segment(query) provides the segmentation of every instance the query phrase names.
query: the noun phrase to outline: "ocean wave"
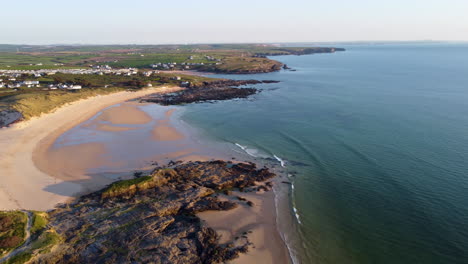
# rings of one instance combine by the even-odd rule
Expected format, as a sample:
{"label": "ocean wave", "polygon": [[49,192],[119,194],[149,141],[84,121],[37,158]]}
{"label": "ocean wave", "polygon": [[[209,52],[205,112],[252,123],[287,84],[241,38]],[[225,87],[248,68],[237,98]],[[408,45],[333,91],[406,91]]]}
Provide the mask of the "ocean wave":
{"label": "ocean wave", "polygon": [[302,224],[299,216],[297,208],[293,206],[293,210],[296,218],[299,224]]}
{"label": "ocean wave", "polygon": [[285,161],[278,157],[279,156],[273,155],[275,159],[279,161],[281,165],[281,167],[285,167]]}
{"label": "ocean wave", "polygon": [[243,146],[237,143],[235,143],[235,145],[242,149],[244,152],[251,156],[255,158],[259,157],[259,151],[256,149],[252,149],[245,146]]}
{"label": "ocean wave", "polygon": [[234,144],[243,150],[246,150],[246,147],[241,145],[237,143]]}
{"label": "ocean wave", "polygon": [[[301,220],[300,219],[300,215],[299,217],[298,211],[294,202],[293,200],[292,206],[294,213],[294,214],[296,218],[298,223],[301,224],[302,224]],[[294,183],[292,183],[291,186],[292,192],[293,192],[295,188]]]}
{"label": "ocean wave", "polygon": [[241,149],[246,153],[251,156],[255,158],[261,158],[265,159],[269,157],[271,157],[270,156],[264,153],[260,150],[255,148],[251,148],[247,146],[244,146],[238,143],[234,143],[234,145],[235,145]]}

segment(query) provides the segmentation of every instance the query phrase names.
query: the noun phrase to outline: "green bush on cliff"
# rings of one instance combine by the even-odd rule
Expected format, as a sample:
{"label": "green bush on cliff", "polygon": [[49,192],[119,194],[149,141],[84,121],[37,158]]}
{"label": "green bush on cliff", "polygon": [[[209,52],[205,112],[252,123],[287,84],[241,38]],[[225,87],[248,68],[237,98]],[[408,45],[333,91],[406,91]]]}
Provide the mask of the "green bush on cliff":
{"label": "green bush on cliff", "polygon": [[133,186],[138,187],[144,185],[144,184],[152,181],[153,177],[149,176],[144,176],[133,179],[120,181],[111,184],[108,188],[104,190],[102,196],[105,197],[113,196],[126,191]]}

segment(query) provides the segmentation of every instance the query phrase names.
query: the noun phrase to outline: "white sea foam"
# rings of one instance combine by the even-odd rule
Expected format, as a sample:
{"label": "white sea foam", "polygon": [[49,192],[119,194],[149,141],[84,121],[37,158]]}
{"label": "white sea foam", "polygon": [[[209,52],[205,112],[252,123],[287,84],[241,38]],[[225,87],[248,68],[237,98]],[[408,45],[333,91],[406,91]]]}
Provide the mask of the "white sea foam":
{"label": "white sea foam", "polygon": [[241,145],[237,143],[234,144],[243,150],[246,150],[246,147]]}
{"label": "white sea foam", "polygon": [[249,148],[246,146],[241,145],[237,143],[235,143],[235,145],[242,149],[244,152],[251,156],[256,158],[260,156],[259,153],[259,151],[257,149]]}
{"label": "white sea foam", "polygon": [[300,220],[299,214],[298,213],[298,209],[297,211],[296,207],[293,206],[293,210],[296,218],[299,224],[302,224]]}
{"label": "white sea foam", "polygon": [[283,160],[277,156],[275,155],[273,155],[275,159],[279,161],[281,165],[281,167],[285,167],[285,163],[284,160]]}

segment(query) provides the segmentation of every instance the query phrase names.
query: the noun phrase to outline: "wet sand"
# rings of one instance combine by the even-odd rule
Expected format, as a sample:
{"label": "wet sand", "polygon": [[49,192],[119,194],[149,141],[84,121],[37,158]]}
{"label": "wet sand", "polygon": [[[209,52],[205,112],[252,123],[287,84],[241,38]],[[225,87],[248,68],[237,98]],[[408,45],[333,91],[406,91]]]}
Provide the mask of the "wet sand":
{"label": "wet sand", "polygon": [[229,263],[233,264],[256,263],[290,263],[289,253],[283,241],[278,232],[276,221],[276,214],[274,196],[274,192],[270,191],[269,192],[251,193],[234,192],[228,197],[223,195],[224,200],[238,200],[233,196],[239,196],[253,202],[253,206],[246,205],[246,201],[242,202],[240,206],[232,210],[226,211],[210,211],[199,213],[198,215],[206,225],[211,227],[217,231],[221,236],[221,243],[223,243],[237,239],[237,241],[242,242],[247,238],[242,237],[246,235],[249,242],[253,244],[249,247],[249,251]]}
{"label": "wet sand", "polygon": [[[0,210],[28,209],[33,210],[45,210],[52,209],[56,204],[66,202],[76,193],[81,191],[80,185],[53,177],[38,169],[32,159],[42,159],[44,153],[57,137],[74,126],[88,119],[102,109],[120,102],[157,92],[169,92],[181,89],[177,87],[163,87],[133,92],[121,92],[109,95],[94,97],[79,101],[60,108],[54,112],[28,121],[19,123],[7,128],[0,129]],[[46,159],[44,163],[49,163]]]}
{"label": "wet sand", "polygon": [[166,111],[164,119],[158,120],[158,122],[152,132],[154,141],[155,140],[162,141],[173,141],[180,140],[184,138],[184,135],[183,135],[173,127],[169,125],[169,119],[171,118],[172,114],[175,110],[176,109],[172,109],[167,111]]}

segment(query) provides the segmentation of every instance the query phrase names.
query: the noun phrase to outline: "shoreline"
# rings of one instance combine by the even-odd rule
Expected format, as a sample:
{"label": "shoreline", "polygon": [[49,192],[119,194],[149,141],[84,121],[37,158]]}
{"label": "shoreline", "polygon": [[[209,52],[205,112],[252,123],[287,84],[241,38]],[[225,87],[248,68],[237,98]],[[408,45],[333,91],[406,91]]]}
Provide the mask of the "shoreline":
{"label": "shoreline", "polygon": [[[0,131],[0,135],[15,132],[21,142],[12,143],[25,152],[21,157],[11,157],[17,160],[16,166],[21,164],[21,168],[17,167],[12,170],[23,180],[34,180],[29,182],[30,186],[21,186],[21,188],[29,187],[31,191],[36,194],[34,202],[27,202],[25,196],[15,196],[13,201],[9,205],[1,204],[1,210],[23,209],[48,210],[60,203],[65,203],[80,195],[93,190],[71,181],[84,178],[75,178],[81,171],[69,178],[54,176],[43,166],[48,164],[47,153],[57,139],[64,133],[88,120],[105,109],[120,103],[149,94],[157,92],[154,88],[140,92],[134,92],[120,96],[120,93],[86,99],[62,107],[53,112],[26,122],[18,123],[11,127]],[[239,255],[241,256],[230,263],[256,263],[264,259],[275,260],[281,259],[280,263],[292,263],[290,253],[277,224],[278,213],[275,200],[276,195],[272,190],[262,194],[238,193],[254,201],[255,207],[244,206],[233,211],[238,211],[234,218],[249,215],[253,216],[244,221],[242,226],[238,228],[222,226],[227,222],[221,219],[232,214],[231,211],[220,211],[206,212],[214,216],[202,217],[208,225],[223,234],[226,228],[231,228],[230,233],[237,234],[247,227],[251,233],[247,236],[252,239],[253,244],[248,253]],[[153,132],[154,140],[167,141],[180,140],[179,134],[175,137],[170,135],[177,131],[170,125],[168,120],[158,120],[159,123],[164,124],[164,129],[159,132],[156,126]],[[31,129],[40,129],[39,134],[32,137],[27,137],[24,132]],[[64,195],[54,194],[45,190],[47,186],[59,186],[56,192]],[[45,127],[44,123],[60,123],[62,120],[62,125],[56,128]],[[103,186],[104,182],[86,177],[85,173],[81,174],[90,182],[94,180],[97,186]],[[188,155],[188,158],[197,160],[210,158],[205,156]],[[8,195],[4,190],[5,181],[1,185],[0,197]],[[99,127],[102,129],[117,133],[124,130],[114,130],[109,127]],[[112,118],[117,120],[122,117],[117,110]],[[168,119],[175,109],[170,109],[165,114]],[[163,92],[173,91],[180,88],[164,88]],[[92,147],[87,149],[90,152],[100,152]],[[127,120],[120,123],[125,123],[129,121],[128,116],[122,118]],[[5,142],[0,141],[0,146],[4,146]],[[15,190],[10,185],[7,190]],[[23,165],[27,159],[29,164]],[[33,148],[31,153],[26,150]],[[26,196],[31,192],[27,191]],[[135,104],[131,102],[127,104]]]}
{"label": "shoreline", "polygon": [[[141,110],[147,106],[152,107],[146,112],[151,112],[151,117],[155,122],[155,127],[151,122],[146,124],[148,137],[139,139],[149,144],[153,141],[158,141],[163,145],[167,143],[181,146],[181,149],[161,151],[156,148],[152,150],[154,159],[161,165],[173,160],[188,162],[193,161],[223,160],[229,161],[231,156],[221,152],[225,146],[219,146],[219,149],[211,149],[211,142],[205,140],[199,141],[202,135],[194,131],[192,127],[180,127],[180,115],[183,110],[174,108],[170,106],[159,106],[155,104],[145,104],[130,102],[126,102],[113,107],[105,109],[100,112],[90,120],[83,123],[76,127],[73,133],[80,134],[80,127],[96,131],[102,131],[99,121],[104,122],[108,125],[105,132],[108,137],[121,135],[120,131],[111,128],[121,124],[127,117],[118,114],[122,109],[126,109],[132,106],[140,106],[141,114],[133,113],[135,119],[131,121],[136,122],[147,113]],[[210,211],[197,214],[210,227],[219,233],[225,239],[232,239],[237,236],[242,236],[241,232],[250,231],[248,237],[252,239],[253,245],[246,254],[241,254],[240,258],[228,263],[256,263],[263,259],[281,259],[280,263],[291,263],[288,249],[277,225],[276,197],[273,189],[268,192],[259,194],[245,193],[235,193],[255,202],[253,207],[242,205],[238,208],[227,211]],[[65,157],[90,149],[89,144],[97,145],[99,143],[81,143],[71,149],[66,149],[68,146],[58,147],[58,151],[63,150],[58,157]],[[226,217],[243,218],[241,226],[226,226]],[[84,165],[90,167],[78,169],[78,173],[71,171],[65,174],[72,175],[84,174],[87,169],[95,166],[96,158]],[[88,179],[84,184],[93,182],[97,185],[86,191],[96,190],[104,185],[96,175],[92,179]],[[204,146],[209,149],[207,153],[196,153]],[[197,141],[194,146],[187,146],[187,141]],[[116,142],[110,142],[106,144],[118,145],[122,143]],[[137,130],[145,130],[142,124]],[[128,172],[116,172],[128,176]],[[139,150],[145,153],[145,148]],[[234,201],[233,195],[229,198]],[[65,161],[58,159],[60,163]]]}
{"label": "shoreline", "polygon": [[[133,92],[125,91],[103,96],[92,97],[63,106],[50,113],[22,122],[16,123],[9,127],[0,129],[0,149],[4,150],[0,154],[0,167],[2,178],[0,185],[0,210],[11,210],[22,209],[45,210],[51,209],[57,204],[66,202],[73,197],[62,194],[54,194],[45,190],[46,187],[55,184],[62,183],[69,193],[79,192],[79,187],[72,183],[70,184],[52,177],[37,168],[34,162],[34,156],[40,155],[59,135],[91,117],[97,112],[112,105],[153,93],[168,92],[182,89],[179,87],[162,87]],[[49,124],[61,124],[53,127]],[[34,199],[31,199],[31,194],[34,194]]]}

